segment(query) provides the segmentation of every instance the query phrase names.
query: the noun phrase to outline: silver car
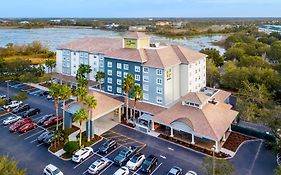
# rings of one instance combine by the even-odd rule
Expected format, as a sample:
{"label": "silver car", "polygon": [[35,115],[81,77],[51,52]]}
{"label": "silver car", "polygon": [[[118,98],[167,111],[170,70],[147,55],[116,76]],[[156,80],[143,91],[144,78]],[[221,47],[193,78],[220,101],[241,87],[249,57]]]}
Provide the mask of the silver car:
{"label": "silver car", "polygon": [[16,122],[22,118],[19,116],[12,116],[10,117],[9,117],[3,121],[3,125],[8,125]]}
{"label": "silver car", "polygon": [[105,158],[100,158],[102,159],[99,159],[92,163],[88,169],[88,173],[91,174],[96,174],[100,173],[103,169],[110,165],[110,163],[111,163],[109,159]]}

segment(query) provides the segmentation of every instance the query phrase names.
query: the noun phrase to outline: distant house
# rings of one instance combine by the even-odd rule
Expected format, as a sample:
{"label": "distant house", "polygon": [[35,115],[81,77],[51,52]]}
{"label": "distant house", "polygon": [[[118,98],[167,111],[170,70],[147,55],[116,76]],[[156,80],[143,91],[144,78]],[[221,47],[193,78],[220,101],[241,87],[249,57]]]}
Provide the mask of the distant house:
{"label": "distant house", "polygon": [[158,21],[158,23],[157,21],[155,25],[158,26],[165,26],[170,25],[170,22],[166,21]]}
{"label": "distant house", "polygon": [[108,24],[104,26],[106,29],[110,29],[115,28],[121,26],[119,24],[111,23],[112,24]]}
{"label": "distant house", "polygon": [[59,19],[52,19],[54,20],[49,20],[50,22],[59,23],[62,21]]}
{"label": "distant house", "polygon": [[183,22],[181,21],[174,21],[176,22],[172,22],[172,27],[176,29],[179,29],[183,27]]}
{"label": "distant house", "polygon": [[129,27],[129,31],[136,32],[142,32],[146,31],[146,28],[148,27],[140,25],[138,26],[131,26]]}
{"label": "distant house", "polygon": [[28,21],[20,21],[19,24],[30,24],[30,22]]}

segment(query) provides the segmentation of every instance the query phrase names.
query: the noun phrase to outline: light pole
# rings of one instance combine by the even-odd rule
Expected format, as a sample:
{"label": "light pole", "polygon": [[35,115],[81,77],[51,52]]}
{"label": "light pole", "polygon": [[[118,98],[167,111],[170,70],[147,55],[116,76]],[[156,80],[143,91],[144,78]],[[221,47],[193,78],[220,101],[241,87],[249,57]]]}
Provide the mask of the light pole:
{"label": "light pole", "polygon": [[213,159],[212,164],[213,162],[212,169],[213,175],[215,175],[215,149],[214,145],[211,149],[213,154]]}
{"label": "light pole", "polygon": [[9,92],[9,84],[10,80],[5,81],[7,82],[7,98],[9,98],[10,97]]}

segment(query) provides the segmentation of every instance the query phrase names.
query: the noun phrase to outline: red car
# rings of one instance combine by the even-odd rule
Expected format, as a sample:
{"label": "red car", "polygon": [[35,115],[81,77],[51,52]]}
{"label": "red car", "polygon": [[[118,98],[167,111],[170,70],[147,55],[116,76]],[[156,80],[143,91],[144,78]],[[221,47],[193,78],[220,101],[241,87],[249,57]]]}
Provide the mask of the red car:
{"label": "red car", "polygon": [[57,124],[57,120],[59,124],[61,122],[63,121],[63,118],[59,117],[57,119],[57,116],[53,116],[55,117],[52,117],[46,121],[44,122],[43,126],[46,127],[52,126]]}
{"label": "red car", "polygon": [[19,128],[18,130],[20,133],[24,133],[33,129],[37,128],[37,125],[36,124],[32,122],[33,123],[28,123]]}
{"label": "red car", "polygon": [[9,131],[11,132],[15,132],[16,131],[24,125],[30,123],[32,123],[32,119],[28,118],[26,118],[21,120],[20,120],[15,123],[9,127]]}
{"label": "red car", "polygon": [[28,87],[23,88],[20,90],[24,91],[28,91],[36,88],[33,88],[35,87],[30,86]]}

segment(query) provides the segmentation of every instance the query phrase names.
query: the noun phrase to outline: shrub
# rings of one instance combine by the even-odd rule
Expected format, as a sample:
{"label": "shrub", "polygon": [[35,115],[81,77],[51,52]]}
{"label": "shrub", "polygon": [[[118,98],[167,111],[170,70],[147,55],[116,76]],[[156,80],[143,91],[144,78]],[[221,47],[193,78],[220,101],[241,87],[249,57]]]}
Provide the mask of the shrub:
{"label": "shrub", "polygon": [[67,152],[67,153],[72,154],[77,150],[79,149],[79,144],[75,141],[70,141],[65,144],[63,149]]}
{"label": "shrub", "polygon": [[28,97],[27,93],[23,92],[20,92],[17,94],[13,97],[11,97],[15,100],[20,101],[28,99]]}

